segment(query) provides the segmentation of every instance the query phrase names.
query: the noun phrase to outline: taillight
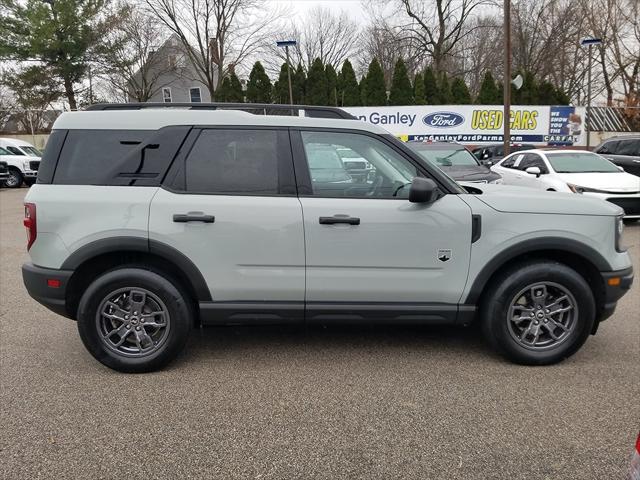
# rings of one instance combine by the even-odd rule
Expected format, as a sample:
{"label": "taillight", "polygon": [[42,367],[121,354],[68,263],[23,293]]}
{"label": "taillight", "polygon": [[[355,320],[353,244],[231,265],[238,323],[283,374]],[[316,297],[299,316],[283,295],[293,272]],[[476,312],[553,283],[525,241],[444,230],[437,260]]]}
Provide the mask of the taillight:
{"label": "taillight", "polygon": [[640,456],[640,434],[639,432],[636,442],[636,451]]}
{"label": "taillight", "polygon": [[24,203],[25,211],[25,215],[23,223],[26,229],[27,237],[27,250],[29,250],[35,241],[37,236],[36,209],[36,205],[32,203]]}

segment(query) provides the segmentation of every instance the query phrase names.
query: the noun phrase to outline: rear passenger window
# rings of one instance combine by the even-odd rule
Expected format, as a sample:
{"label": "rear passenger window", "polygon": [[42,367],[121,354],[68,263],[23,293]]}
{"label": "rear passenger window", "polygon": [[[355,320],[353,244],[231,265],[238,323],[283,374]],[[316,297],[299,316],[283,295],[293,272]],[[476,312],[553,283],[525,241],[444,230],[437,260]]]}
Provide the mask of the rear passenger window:
{"label": "rear passenger window", "polygon": [[619,155],[636,156],[640,155],[640,140],[621,140],[618,145],[615,153]]}
{"label": "rear passenger window", "polygon": [[291,185],[291,176],[288,171],[292,170],[288,133],[282,130],[218,129],[203,129],[186,159],[184,181],[186,191],[196,193],[254,195],[274,195],[284,193],[296,193],[283,188],[284,184]]}
{"label": "rear passenger window", "polygon": [[53,180],[53,184],[107,184],[111,177],[113,168],[155,131],[149,130],[69,130],[56,167]]}

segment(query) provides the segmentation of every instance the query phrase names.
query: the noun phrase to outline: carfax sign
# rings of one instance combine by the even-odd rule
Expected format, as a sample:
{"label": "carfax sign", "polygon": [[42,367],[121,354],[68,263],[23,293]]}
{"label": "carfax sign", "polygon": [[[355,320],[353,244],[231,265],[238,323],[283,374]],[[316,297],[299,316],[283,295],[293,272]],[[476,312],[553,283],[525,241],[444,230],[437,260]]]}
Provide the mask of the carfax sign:
{"label": "carfax sign", "polygon": [[[353,107],[343,108],[360,119],[380,126],[405,140],[447,140],[473,144],[502,142],[504,116],[502,106],[451,105],[447,106]],[[512,141],[550,145],[572,145],[581,143],[583,110],[579,107],[557,106],[512,106],[510,115],[511,137]]]}

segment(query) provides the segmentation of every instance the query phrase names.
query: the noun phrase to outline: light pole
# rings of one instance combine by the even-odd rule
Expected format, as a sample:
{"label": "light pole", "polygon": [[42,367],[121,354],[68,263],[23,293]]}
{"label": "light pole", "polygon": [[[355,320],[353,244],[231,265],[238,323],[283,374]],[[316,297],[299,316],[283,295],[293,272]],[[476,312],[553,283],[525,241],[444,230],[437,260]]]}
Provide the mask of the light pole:
{"label": "light pole", "polygon": [[504,108],[503,112],[504,117],[503,124],[503,151],[504,157],[510,153],[510,119],[511,97],[511,30],[510,7],[511,0],[504,0],[504,58],[503,81],[503,96]]}
{"label": "light pole", "polygon": [[591,125],[590,127],[591,119],[591,86],[592,82],[591,78],[592,74],[592,49],[593,45],[598,45],[602,44],[602,38],[588,37],[580,40],[580,46],[588,46],[588,70],[587,101],[585,124],[585,130],[587,138],[586,145],[587,150],[590,150],[590,137]]}
{"label": "light pole", "polygon": [[292,85],[291,78],[291,69],[289,53],[289,46],[295,46],[297,42],[294,40],[288,40],[284,41],[277,41],[276,43],[278,47],[285,47],[287,67],[288,82],[289,96],[290,104],[293,105]]}

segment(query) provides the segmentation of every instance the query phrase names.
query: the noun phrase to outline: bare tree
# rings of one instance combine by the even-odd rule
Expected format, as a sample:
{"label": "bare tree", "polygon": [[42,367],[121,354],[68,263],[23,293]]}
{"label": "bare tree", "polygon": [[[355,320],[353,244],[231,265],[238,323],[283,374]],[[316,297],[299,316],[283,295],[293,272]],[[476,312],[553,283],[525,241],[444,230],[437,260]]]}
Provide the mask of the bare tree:
{"label": "bare tree", "polygon": [[640,6],[636,0],[621,0],[615,4],[614,27],[604,48],[609,48],[612,63],[616,68],[626,103],[636,103],[640,88]]}
{"label": "bare tree", "polygon": [[176,66],[159,58],[156,52],[163,43],[167,33],[166,27],[155,18],[134,7],[129,6],[124,9],[119,21],[104,40],[101,49],[102,54],[99,60],[99,74],[108,84],[110,93],[126,101],[132,99],[139,102],[148,102],[164,85],[162,81],[164,76],[174,70]]}
{"label": "bare tree", "polygon": [[207,87],[212,98],[215,90],[219,87],[229,70],[264,47],[272,32],[271,28],[281,13],[276,9],[265,10],[265,0],[145,0],[146,5],[152,13],[168,27],[182,42],[186,55],[194,67],[200,81]]}
{"label": "bare tree", "polygon": [[301,64],[307,71],[314,59],[319,58],[326,65],[330,65],[337,70],[346,59],[358,54],[359,48],[360,29],[357,22],[351,19],[345,11],[334,13],[328,8],[317,6],[310,10],[304,22],[291,22],[283,32],[276,35],[269,44],[269,59],[266,63],[270,70],[277,71],[286,59],[284,50],[274,45],[276,40],[292,39],[298,41],[292,52],[293,57],[291,60],[294,65]]}
{"label": "bare tree", "polygon": [[474,31],[464,27],[472,17],[473,13],[479,6],[492,4],[494,0],[434,0],[434,2],[427,2],[420,0],[397,0],[404,11],[405,17],[399,19],[399,25],[409,37],[413,38],[418,44],[423,54],[431,56],[433,69],[438,73],[445,70],[445,62],[465,36]]}

